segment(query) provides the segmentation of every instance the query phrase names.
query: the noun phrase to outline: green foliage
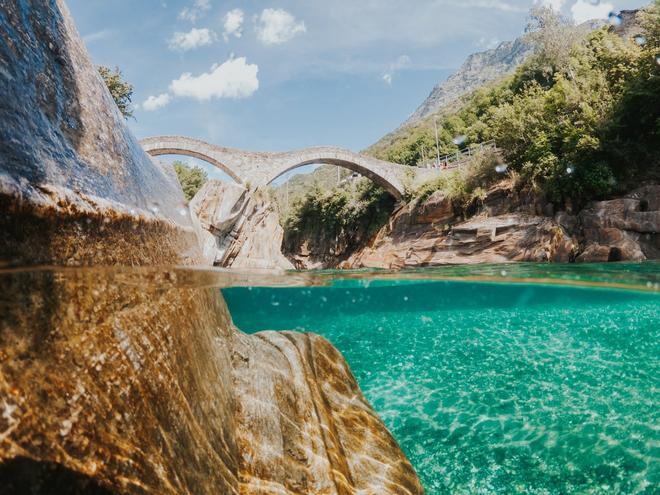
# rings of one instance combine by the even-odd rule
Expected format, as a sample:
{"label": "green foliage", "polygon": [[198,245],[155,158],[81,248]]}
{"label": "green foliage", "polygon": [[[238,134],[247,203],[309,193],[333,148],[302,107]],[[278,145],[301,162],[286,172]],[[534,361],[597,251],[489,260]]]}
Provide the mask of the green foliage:
{"label": "green foliage", "polygon": [[[641,45],[618,35],[606,27],[587,33],[569,25],[546,9],[536,9],[532,14],[528,35],[538,47],[534,55],[513,75],[491,86],[478,90],[462,100],[452,112],[438,120],[441,153],[455,151],[451,138],[460,134],[467,137],[465,145],[495,139],[511,172],[519,174],[520,181],[527,188],[556,202],[571,201],[578,204],[593,198],[602,197],[627,188],[643,179],[660,177],[660,67],[658,63],[660,28],[660,3],[656,3],[640,16],[646,40]],[[412,164],[418,159],[420,143],[434,143],[431,121],[410,130],[407,135],[378,152],[381,158]],[[467,183],[465,187],[484,187]]]}
{"label": "green foliage", "polygon": [[131,107],[131,101],[133,93],[133,86],[129,83],[123,80],[123,76],[119,68],[115,68],[114,71],[104,66],[99,66],[98,71],[104,81],[110,92],[110,93],[123,116],[127,119],[133,116],[133,111]]}
{"label": "green foliage", "polygon": [[316,185],[303,196],[297,199],[291,207],[283,223],[285,233],[284,246],[290,253],[306,243],[312,250],[319,253],[328,251],[336,255],[348,253],[384,225],[393,209],[395,202],[392,196],[368,179],[360,178],[352,184],[342,184],[325,191]]}
{"label": "green foliage", "polygon": [[191,167],[180,161],[173,162],[173,166],[183,190],[185,198],[190,201],[201,188],[208,179],[208,175],[202,168],[195,166]]}
{"label": "green foliage", "polygon": [[415,197],[422,201],[426,199],[436,191],[441,190],[449,197],[457,208],[465,210],[475,201],[483,198],[488,187],[503,178],[502,174],[497,172],[497,167],[501,164],[501,160],[495,152],[486,151],[477,155],[468,165],[444,174],[437,179],[422,185],[415,193]]}

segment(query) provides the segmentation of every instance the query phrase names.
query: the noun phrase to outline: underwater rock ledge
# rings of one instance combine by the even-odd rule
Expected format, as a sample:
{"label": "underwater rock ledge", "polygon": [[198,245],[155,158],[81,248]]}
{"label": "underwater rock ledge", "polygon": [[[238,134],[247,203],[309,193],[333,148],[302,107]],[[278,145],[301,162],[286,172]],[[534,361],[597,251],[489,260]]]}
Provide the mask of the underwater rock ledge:
{"label": "underwater rock ledge", "polygon": [[[176,270],[118,267],[62,269],[8,269],[0,271],[0,481],[3,493],[295,494],[306,493],[341,494],[364,493],[419,494],[423,491],[415,472],[388,431],[363,397],[342,356],[323,338],[286,332],[247,336],[234,328],[219,289],[200,283],[179,283]],[[182,211],[183,195],[171,173],[149,159],[130,132],[89,59],[62,0],[0,3],[0,134],[0,265],[162,265],[207,263],[200,248],[200,234],[188,212]]]}

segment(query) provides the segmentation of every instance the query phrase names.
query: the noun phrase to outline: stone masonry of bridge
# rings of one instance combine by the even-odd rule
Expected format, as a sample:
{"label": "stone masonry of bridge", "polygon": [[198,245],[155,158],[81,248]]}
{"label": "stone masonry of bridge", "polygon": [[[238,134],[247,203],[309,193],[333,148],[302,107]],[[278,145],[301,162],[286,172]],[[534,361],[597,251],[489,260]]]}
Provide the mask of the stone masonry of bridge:
{"label": "stone masonry of bridge", "polygon": [[193,138],[177,136],[163,136],[144,139],[141,144],[146,152],[152,156],[157,156],[170,154],[183,155],[198,158],[217,166],[239,183],[253,187],[265,186],[281,175],[295,168],[311,164],[331,164],[349,169],[369,178],[392,194],[399,201],[402,197],[406,186],[414,186],[438,176],[442,171],[435,169],[426,169],[402,165],[383,161],[344,149],[333,147],[316,147],[287,152],[252,152],[218,146]]}

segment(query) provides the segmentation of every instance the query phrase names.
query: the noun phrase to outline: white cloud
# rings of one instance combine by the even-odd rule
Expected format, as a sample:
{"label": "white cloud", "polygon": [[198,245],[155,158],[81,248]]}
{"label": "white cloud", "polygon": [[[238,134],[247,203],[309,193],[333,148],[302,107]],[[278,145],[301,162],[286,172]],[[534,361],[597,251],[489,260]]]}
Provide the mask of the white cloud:
{"label": "white cloud", "polygon": [[166,106],[170,103],[171,99],[170,95],[168,93],[164,93],[157,96],[150,96],[142,103],[142,108],[147,111],[153,111],[157,110]]}
{"label": "white cloud", "polygon": [[243,27],[244,19],[244,12],[240,9],[237,8],[227,12],[223,18],[224,29],[223,36],[226,42],[232,36],[239,38],[242,36]]}
{"label": "white cloud", "polygon": [[194,23],[195,22],[204,16],[204,14],[212,8],[211,4],[211,0],[195,0],[192,6],[186,7],[180,12],[178,17],[183,20],[187,20]]}
{"label": "white cloud", "polygon": [[264,9],[257,20],[257,35],[259,40],[268,45],[281,44],[288,41],[300,33],[306,33],[306,27],[303,21],[298,22],[293,15],[286,11],[281,9]]}
{"label": "white cloud", "polygon": [[394,74],[398,71],[403,69],[407,67],[412,63],[411,58],[407,55],[400,55],[394,62],[390,64],[389,69],[382,77],[386,84],[391,85],[393,80]]}
{"label": "white cloud", "polygon": [[579,0],[571,7],[571,11],[574,21],[578,24],[594,19],[604,19],[608,17],[609,13],[613,11],[614,5],[608,2],[600,2],[595,5],[589,0]]}
{"label": "white cloud", "polygon": [[544,5],[550,7],[557,12],[560,12],[566,1],[567,0],[535,0],[536,5]]}
{"label": "white cloud", "polygon": [[175,96],[193,98],[201,101],[205,101],[215,98],[244,98],[250,96],[259,88],[258,71],[258,66],[254,64],[246,64],[246,57],[236,58],[231,58],[220,65],[216,64],[211,67],[211,71],[195,76],[189,73],[185,73],[172,82],[169,89]]}
{"label": "white cloud", "polygon": [[183,52],[199,48],[200,47],[212,44],[215,40],[216,36],[214,32],[206,28],[199,29],[193,28],[188,33],[176,32],[169,41],[168,44],[170,49]]}

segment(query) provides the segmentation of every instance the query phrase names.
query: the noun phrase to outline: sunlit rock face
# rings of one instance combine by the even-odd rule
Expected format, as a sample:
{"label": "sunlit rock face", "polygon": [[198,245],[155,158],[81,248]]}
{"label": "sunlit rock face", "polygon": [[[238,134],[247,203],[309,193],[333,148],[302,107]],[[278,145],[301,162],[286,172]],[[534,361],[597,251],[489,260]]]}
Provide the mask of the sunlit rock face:
{"label": "sunlit rock face", "polygon": [[660,185],[649,185],[637,189],[622,198],[607,201],[593,202],[579,213],[577,226],[584,243],[584,249],[578,257],[578,261],[604,262],[609,261],[637,261],[660,258]]}
{"label": "sunlit rock face", "polygon": [[472,217],[463,219],[450,200],[439,190],[423,201],[415,200],[401,207],[371,241],[341,266],[348,268],[394,268],[476,263],[494,263],[514,261],[555,262],[570,262],[640,261],[660,258],[660,185],[649,185],[639,188],[620,198],[591,203],[576,214],[563,211],[555,213],[552,204],[539,202],[536,198],[518,197],[505,182],[494,186],[489,190]]}
{"label": "sunlit rock face", "polygon": [[531,205],[521,205],[520,198],[515,197],[505,188],[494,186],[483,200],[476,215],[466,220],[462,218],[450,199],[439,190],[426,199],[413,201],[400,208],[369,244],[357,252],[345,263],[346,267],[394,268],[429,266],[448,264],[497,263],[512,261],[569,261],[575,248],[575,242],[564,228],[552,219],[537,213]]}
{"label": "sunlit rock face", "polygon": [[[219,289],[232,275],[204,271],[124,267],[118,265],[204,264],[199,240],[200,218],[191,218],[183,206],[183,196],[171,173],[148,159],[130,134],[86,54],[61,0],[37,0],[30,2],[0,2],[0,230],[0,261],[16,264],[117,265],[111,268],[0,270],[0,493],[9,495],[34,493],[281,494],[422,493],[416,474],[384,426],[362,397],[345,361],[331,345],[319,337],[288,334],[249,337],[234,329]],[[254,199],[255,223],[273,215]],[[250,444],[249,439],[270,443]]]}
{"label": "sunlit rock face", "polygon": [[93,66],[62,2],[42,0],[33,2],[0,2],[0,198],[0,259],[17,263],[53,262],[70,264],[111,263],[136,264],[154,260],[193,264],[200,254],[178,184],[144,153],[127,127],[103,82]]}

